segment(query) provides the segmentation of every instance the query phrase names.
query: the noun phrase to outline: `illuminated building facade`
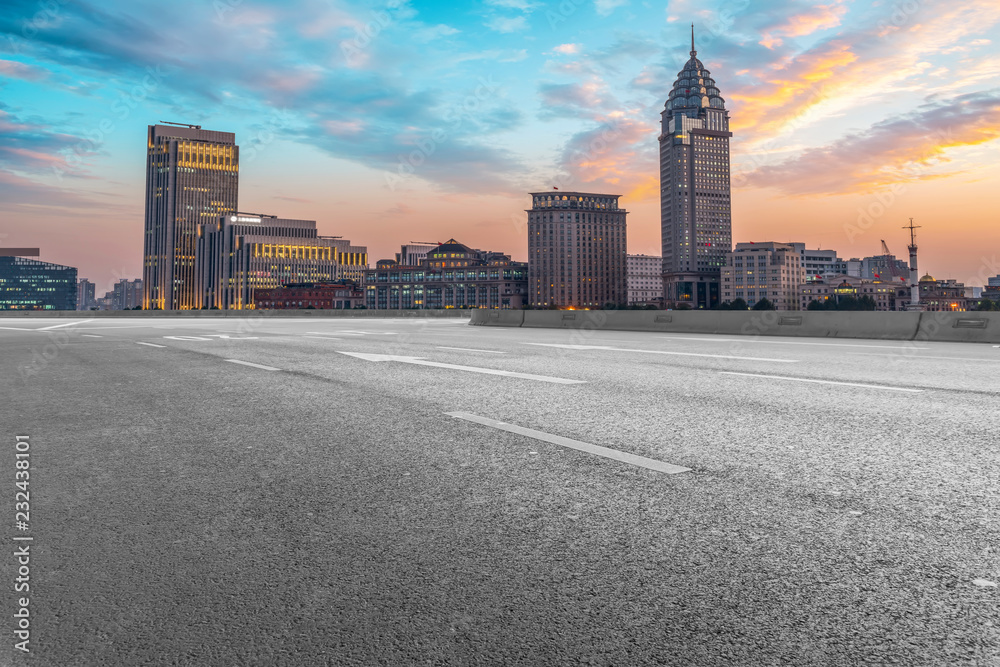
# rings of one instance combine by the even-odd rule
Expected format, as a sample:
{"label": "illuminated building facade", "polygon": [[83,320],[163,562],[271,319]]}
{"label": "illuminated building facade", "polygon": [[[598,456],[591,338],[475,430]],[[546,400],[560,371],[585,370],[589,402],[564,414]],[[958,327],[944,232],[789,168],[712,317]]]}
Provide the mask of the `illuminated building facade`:
{"label": "illuminated building facade", "polygon": [[152,125],[148,129],[143,279],[143,308],[148,309],[196,309],[202,298],[197,290],[196,269],[196,251],[198,226],[236,212],[238,198],[239,150],[233,133],[204,130],[197,126]]}
{"label": "illuminated building facade", "polygon": [[38,249],[0,249],[0,310],[77,310],[77,269],[33,259],[39,255]]}
{"label": "illuminated building facade", "polygon": [[807,310],[810,303],[816,300],[822,304],[831,301],[837,301],[845,297],[853,297],[857,299],[868,296],[875,302],[877,311],[904,311],[909,298],[909,288],[904,284],[897,284],[887,281],[869,279],[843,274],[830,274],[818,280],[814,279],[801,285],[799,289],[800,295],[800,310]]}
{"label": "illuminated building facade", "polygon": [[661,114],[661,133],[659,137],[661,209],[661,234],[665,299],[668,305],[686,304],[694,308],[711,308],[720,302],[720,271],[732,246],[730,168],[730,137],[728,112],[715,82],[697,56],[692,28],[691,56],[678,75]]}
{"label": "illuminated building facade", "polygon": [[435,309],[470,308],[521,309],[526,300],[528,265],[522,262],[515,262],[506,254],[476,250],[451,239],[426,253],[426,258],[414,264],[403,265],[391,260],[380,260],[375,269],[368,272],[366,290],[366,304],[369,309]]}
{"label": "illuminated building facade", "polygon": [[532,193],[532,208],[528,210],[529,296],[531,306],[538,308],[552,307],[600,308],[609,304],[624,305],[627,301],[626,266],[626,210],[619,208],[619,195],[553,191]]}
{"label": "illuminated building facade", "polygon": [[196,248],[198,263],[196,278],[199,301],[197,307],[209,309],[254,309],[256,290],[273,289],[284,284],[329,282],[344,278],[339,259],[346,254],[345,248],[356,248],[358,257],[350,259],[360,266],[367,266],[367,250],[363,247],[350,245],[350,241],[318,236],[315,221],[295,220],[239,213],[235,215],[219,217],[215,222],[199,226]]}
{"label": "illuminated building facade", "polygon": [[365,292],[351,280],[331,283],[316,283],[288,284],[272,289],[258,290],[255,295],[256,309],[351,309],[365,306]]}
{"label": "illuminated building facade", "polygon": [[663,305],[662,257],[650,255],[629,255],[626,259],[628,301],[628,305]]}
{"label": "illuminated building facade", "polygon": [[776,310],[799,310],[799,290],[806,276],[802,263],[802,256],[794,244],[769,242],[755,243],[737,243],[736,249],[724,256],[724,263],[720,271],[722,302],[730,302],[736,299],[743,299],[751,307],[758,301],[765,298],[773,304]]}

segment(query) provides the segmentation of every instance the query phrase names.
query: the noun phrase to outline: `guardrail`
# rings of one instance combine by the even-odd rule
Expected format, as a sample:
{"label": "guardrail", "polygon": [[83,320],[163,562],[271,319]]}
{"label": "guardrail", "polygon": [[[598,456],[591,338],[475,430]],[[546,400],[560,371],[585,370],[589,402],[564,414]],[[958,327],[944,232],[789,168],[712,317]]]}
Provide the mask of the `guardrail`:
{"label": "guardrail", "polygon": [[468,309],[385,310],[353,309],[338,309],[290,310],[144,310],[102,311],[6,310],[0,311],[0,317],[120,318],[137,317],[203,317],[216,318],[283,317],[348,318],[432,318],[451,317],[468,319],[472,310]]}
{"label": "guardrail", "polygon": [[990,312],[769,311],[557,311],[543,310],[509,311],[473,310],[470,325],[508,327],[594,329],[735,335],[756,335],[962,342],[1000,343],[1000,313]]}

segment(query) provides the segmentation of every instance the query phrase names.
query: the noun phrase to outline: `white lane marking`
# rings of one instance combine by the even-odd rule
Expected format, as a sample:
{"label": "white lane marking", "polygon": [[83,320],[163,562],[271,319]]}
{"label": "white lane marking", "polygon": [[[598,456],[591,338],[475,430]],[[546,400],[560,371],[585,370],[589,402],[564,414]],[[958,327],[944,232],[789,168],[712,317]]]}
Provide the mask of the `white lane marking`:
{"label": "white lane marking", "polygon": [[168,346],[139,341],[136,341],[136,344],[147,346],[149,346],[159,348],[164,348]]}
{"label": "white lane marking", "polygon": [[1000,362],[1000,359],[980,358],[956,357],[931,356],[927,355],[914,355],[910,356],[903,354],[888,354],[866,353],[856,353],[860,356],[872,356],[891,359],[913,360],[913,361],[929,359],[937,360],[958,361],[983,362]]}
{"label": "white lane marking", "polygon": [[331,336],[323,336],[315,335],[317,336],[307,335],[303,335],[299,337],[306,338],[318,339],[327,340],[342,340],[342,338]]}
{"label": "white lane marking", "polygon": [[264,370],[271,371],[280,371],[281,369],[264,365],[239,360],[231,359],[225,359],[224,361],[237,364],[244,365],[257,368]]}
{"label": "white lane marking", "polygon": [[506,352],[500,351],[478,349],[455,347],[437,346],[437,349],[480,352],[498,354],[506,354]]}
{"label": "white lane marking", "polygon": [[365,334],[356,332],[350,332],[336,331],[334,332],[305,332],[308,334],[333,335],[342,336],[362,336]]}
{"label": "white lane marking", "polygon": [[667,351],[620,348],[608,346],[580,345],[541,343],[525,343],[531,345],[560,348],[578,350],[599,350],[669,355],[674,356],[702,357],[711,358],[758,361],[780,363],[797,363],[799,360],[763,358],[728,355],[722,355]]}
{"label": "white lane marking", "polygon": [[91,334],[82,334],[83,337],[103,337],[103,336]]}
{"label": "white lane marking", "polygon": [[93,318],[85,320],[71,322],[53,325],[36,329],[38,331],[42,331],[54,329],[68,326],[72,326],[84,323],[93,321]]}
{"label": "white lane marking", "polygon": [[0,327],[0,329],[7,330],[28,331],[36,331],[36,329],[17,328],[11,327]]}
{"label": "white lane marking", "polygon": [[561,384],[579,384],[586,383],[586,381],[560,378],[484,368],[427,361],[420,357],[358,353],[337,351],[341,354],[369,361],[379,362],[392,361],[417,365],[436,367],[471,372],[512,377]]}
{"label": "white lane marking", "polygon": [[733,339],[711,338],[691,337],[669,336],[660,336],[661,339],[676,340],[687,340],[707,342],[726,342],[749,343],[781,344],[798,345],[826,346],[855,347],[885,349],[916,349],[925,350],[931,348],[925,347],[915,347],[888,345],[875,345],[843,343],[821,343],[815,342],[768,340],[747,336],[746,339]]}
{"label": "white lane marking", "polygon": [[880,389],[916,393],[920,393],[925,390],[919,389],[905,388],[880,385],[821,380],[781,376],[757,374],[726,371],[720,371],[721,374],[735,375],[773,379],[813,383],[827,384],[858,387],[873,389]]}
{"label": "white lane marking", "polygon": [[664,473],[671,474],[687,472],[691,469],[620,451],[532,429],[511,424],[465,412],[446,413],[446,415],[558,445]]}

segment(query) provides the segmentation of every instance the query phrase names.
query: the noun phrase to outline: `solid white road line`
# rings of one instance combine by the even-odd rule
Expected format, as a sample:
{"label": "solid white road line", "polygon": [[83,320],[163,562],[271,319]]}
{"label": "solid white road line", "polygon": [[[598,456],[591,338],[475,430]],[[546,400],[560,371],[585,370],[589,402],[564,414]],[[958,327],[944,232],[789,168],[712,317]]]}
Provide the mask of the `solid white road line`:
{"label": "solid white road line", "polygon": [[735,375],[802,382],[849,386],[873,389],[880,389],[916,393],[920,393],[925,390],[919,389],[905,388],[880,385],[821,380],[781,376],[757,374],[726,371],[720,371],[721,374]]}
{"label": "solid white road line", "polygon": [[547,442],[641,467],[669,474],[687,472],[691,469],[604,447],[503,422],[465,412],[446,413],[446,415]]}
{"label": "solid white road line", "polygon": [[381,362],[389,361],[472,372],[494,375],[498,375],[559,384],[579,384],[586,383],[586,381],[560,378],[484,368],[427,361],[420,357],[359,353],[339,351],[339,353],[368,361]]}
{"label": "solid white road line", "polygon": [[759,361],[777,363],[797,363],[798,360],[749,357],[729,355],[722,355],[652,350],[620,348],[608,346],[584,345],[556,344],[546,343],[525,343],[531,345],[578,350],[598,350],[656,354],[679,356],[697,357],[740,360]]}
{"label": "solid white road line", "polygon": [[103,336],[91,334],[82,334],[83,337],[103,337]]}
{"label": "solid white road line", "polygon": [[19,328],[11,327],[0,327],[0,329],[5,330],[29,331],[37,331],[34,329]]}
{"label": "solid white road line", "polygon": [[506,354],[506,352],[500,351],[477,349],[467,348],[453,347],[437,346],[437,349],[452,350],[465,351],[480,352],[498,354]]}
{"label": "solid white road line", "polygon": [[239,360],[231,359],[225,359],[224,361],[237,364],[244,365],[257,368],[264,370],[271,371],[280,371],[281,369],[264,365]]}
{"label": "solid white road line", "polygon": [[164,348],[168,346],[139,341],[136,341],[136,344],[147,346],[149,346],[159,348]]}
{"label": "solid white road line", "polygon": [[85,320],[71,322],[53,325],[36,329],[38,331],[42,331],[54,329],[63,327],[76,325],[84,323],[93,321],[93,318]]}
{"label": "solid white road line", "polygon": [[308,334],[335,335],[338,336],[362,336],[365,334],[353,332],[348,332],[336,331],[334,332],[305,332]]}
{"label": "solid white road line", "polygon": [[899,359],[911,361],[928,360],[967,361],[972,362],[1000,362],[1000,359],[957,357],[931,356],[927,355],[913,355],[899,354],[857,353],[858,356],[871,356],[880,357],[886,359]]}

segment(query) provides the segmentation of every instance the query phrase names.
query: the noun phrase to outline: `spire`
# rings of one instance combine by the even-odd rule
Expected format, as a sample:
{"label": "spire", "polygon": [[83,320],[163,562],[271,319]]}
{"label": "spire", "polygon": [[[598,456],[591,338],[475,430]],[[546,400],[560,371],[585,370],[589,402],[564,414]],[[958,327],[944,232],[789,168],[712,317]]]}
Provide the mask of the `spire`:
{"label": "spire", "polygon": [[691,49],[690,56],[697,56],[697,51],[695,50],[694,33],[694,25],[692,22],[691,27]]}

